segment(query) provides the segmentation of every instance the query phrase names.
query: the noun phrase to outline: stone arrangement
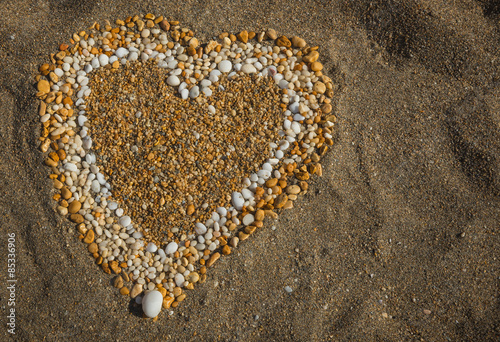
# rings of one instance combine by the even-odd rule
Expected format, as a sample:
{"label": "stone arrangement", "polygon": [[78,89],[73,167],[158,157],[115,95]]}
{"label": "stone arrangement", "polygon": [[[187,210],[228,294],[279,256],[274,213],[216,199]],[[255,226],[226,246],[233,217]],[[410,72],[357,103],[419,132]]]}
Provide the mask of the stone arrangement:
{"label": "stone arrangement", "polygon": [[161,310],[177,307],[196,284],[205,282],[208,270],[222,256],[229,255],[238,244],[265,227],[264,218],[276,218],[280,210],[293,208],[293,202],[308,189],[308,179],[323,175],[320,160],[331,144],[335,117],[332,113],[332,102],[335,86],[331,79],[323,74],[317,47],[310,47],[302,38],[279,36],[272,29],[259,33],[243,31],[235,35],[224,33],[206,43],[201,43],[190,30],[160,16],[148,14],[115,21],[116,26],[95,24],[86,32],[75,33],[68,44],[61,44],[58,52],[50,55],[50,62],[41,66],[36,77],[41,124],[40,149],[47,154],[45,161],[51,172],[58,212],[76,224],[79,236],[103,272],[114,275],[113,285],[140,304],[146,317],[156,318]]}

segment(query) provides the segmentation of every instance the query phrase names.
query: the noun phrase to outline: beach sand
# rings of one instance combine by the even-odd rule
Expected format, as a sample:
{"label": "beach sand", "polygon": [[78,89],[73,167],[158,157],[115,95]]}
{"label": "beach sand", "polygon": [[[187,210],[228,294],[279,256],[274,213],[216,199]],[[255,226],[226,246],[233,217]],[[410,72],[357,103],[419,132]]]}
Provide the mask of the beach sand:
{"label": "beach sand", "polygon": [[[0,233],[0,256],[7,258],[7,233],[16,233],[16,335],[9,334],[5,323],[9,314],[6,263],[0,268],[1,340],[27,341],[487,341],[500,339],[499,273],[500,190],[500,7],[496,1],[457,1],[445,4],[435,1],[210,1],[90,1],[4,0],[0,2]],[[55,212],[51,186],[37,142],[40,127],[33,81],[39,65],[73,34],[95,23],[148,12],[174,19],[193,29],[200,40],[207,40],[221,33],[272,28],[287,36],[297,35],[319,48],[326,74],[341,82],[335,100],[337,121],[335,143],[323,161],[324,176],[312,178],[309,192],[295,203],[295,208],[281,214],[208,271],[208,282],[197,286],[171,316],[164,310],[156,322],[142,318],[110,284],[112,277],[103,273],[70,228],[74,226]]]}

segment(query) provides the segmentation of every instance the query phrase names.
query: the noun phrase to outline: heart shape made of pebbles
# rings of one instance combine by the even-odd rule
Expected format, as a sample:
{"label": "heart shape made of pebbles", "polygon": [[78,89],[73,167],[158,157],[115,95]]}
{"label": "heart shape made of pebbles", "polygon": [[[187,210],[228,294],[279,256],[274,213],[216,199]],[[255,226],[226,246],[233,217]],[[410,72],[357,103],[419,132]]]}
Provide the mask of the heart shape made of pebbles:
{"label": "heart shape made of pebbles", "polygon": [[121,293],[135,299],[147,317],[156,317],[161,310],[175,307],[186,298],[185,290],[205,281],[207,269],[264,225],[265,216],[276,218],[278,210],[292,208],[298,194],[306,192],[311,175],[322,175],[320,158],[333,143],[332,134],[335,118],[332,114],[333,83],[322,71],[317,48],[308,46],[302,38],[278,37],[273,29],[259,34],[243,31],[236,35],[224,34],[202,46],[191,31],[180,27],[178,22],[148,14],[116,21],[117,27],[93,25],[88,33],[83,31],[74,34],[69,44],[61,44],[58,53],[51,55],[51,63],[42,65],[36,80],[40,100],[41,150],[48,153],[46,164],[51,167],[58,212],[77,224],[79,236],[104,272],[116,275],[113,282]]}

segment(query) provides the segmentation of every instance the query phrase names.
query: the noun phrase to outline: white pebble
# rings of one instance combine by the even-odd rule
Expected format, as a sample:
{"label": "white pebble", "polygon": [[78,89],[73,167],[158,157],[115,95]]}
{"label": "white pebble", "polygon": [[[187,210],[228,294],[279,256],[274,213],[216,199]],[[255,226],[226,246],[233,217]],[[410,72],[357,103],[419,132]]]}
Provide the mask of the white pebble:
{"label": "white pebble", "polygon": [[248,214],[243,217],[242,223],[247,226],[253,223],[255,219],[254,220],[254,215],[252,214]]}
{"label": "white pebble", "polygon": [[241,71],[247,74],[256,73],[257,71],[254,65],[250,64],[245,64],[241,67]]}
{"label": "white pebble", "polygon": [[163,301],[163,297],[162,295],[159,291],[156,290],[146,293],[142,299],[142,308],[144,313],[147,317],[152,318],[156,317],[160,312],[162,307]]}
{"label": "white pebble", "polygon": [[232,195],[232,203],[234,207],[238,210],[241,210],[243,207],[245,201],[242,194],[239,192],[233,192]]}
{"label": "white pebble", "polygon": [[151,242],[147,244],[146,250],[147,252],[154,253],[156,252],[158,248],[157,248],[156,244],[155,244]]}
{"label": "white pebble", "polygon": [[99,62],[100,66],[104,66],[108,64],[109,62],[109,57],[105,54],[101,54],[99,57]]}
{"label": "white pebble", "polygon": [[122,58],[126,56],[129,52],[126,48],[121,47],[116,50],[115,54],[118,58]]}
{"label": "white pebble", "polygon": [[181,273],[177,273],[174,278],[175,282],[178,287],[183,287],[184,285],[185,278],[184,277]]}
{"label": "white pebble", "polygon": [[180,83],[180,81],[178,77],[174,75],[172,75],[167,78],[167,84],[171,86],[178,86]]}
{"label": "white pebble", "polygon": [[231,61],[227,60],[223,60],[218,64],[218,68],[221,72],[228,73],[230,72],[232,68],[232,64]]}
{"label": "white pebble", "polygon": [[165,253],[168,254],[172,254],[176,252],[178,248],[178,244],[177,243],[172,241],[165,247]]}
{"label": "white pebble", "polygon": [[195,225],[195,230],[197,234],[201,235],[206,233],[207,229],[207,228],[203,223],[197,222]]}
{"label": "white pebble", "polygon": [[124,216],[119,219],[119,224],[123,226],[124,227],[128,227],[131,223],[131,218],[128,216]]}

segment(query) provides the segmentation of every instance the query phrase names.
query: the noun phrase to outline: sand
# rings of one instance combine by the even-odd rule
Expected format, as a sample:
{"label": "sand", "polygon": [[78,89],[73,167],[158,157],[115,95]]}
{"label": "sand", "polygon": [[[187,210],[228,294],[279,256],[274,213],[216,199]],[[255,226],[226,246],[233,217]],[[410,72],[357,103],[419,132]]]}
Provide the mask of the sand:
{"label": "sand", "polygon": [[[218,1],[33,1],[3,0],[0,4],[0,114],[0,256],[7,256],[7,233],[16,233],[16,336],[7,333],[7,264],[0,269],[1,337],[24,341],[331,341],[488,341],[500,338],[499,282],[500,164],[500,50],[500,8],[495,1],[460,1],[440,5],[435,1],[284,1],[280,2]],[[335,144],[324,160],[324,177],[313,179],[308,194],[296,202],[296,208],[281,215],[210,270],[207,282],[195,289],[172,315],[164,311],[156,322],[144,320],[110,284],[111,277],[100,271],[77,238],[67,231],[73,226],[55,213],[42,155],[37,149],[38,123],[33,79],[40,64],[75,32],[98,22],[149,12],[162,14],[192,28],[200,39],[208,39],[224,31],[257,30],[271,27],[288,36],[298,35],[319,46],[326,73],[342,80],[340,95],[336,99],[338,122]]]}

